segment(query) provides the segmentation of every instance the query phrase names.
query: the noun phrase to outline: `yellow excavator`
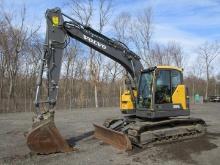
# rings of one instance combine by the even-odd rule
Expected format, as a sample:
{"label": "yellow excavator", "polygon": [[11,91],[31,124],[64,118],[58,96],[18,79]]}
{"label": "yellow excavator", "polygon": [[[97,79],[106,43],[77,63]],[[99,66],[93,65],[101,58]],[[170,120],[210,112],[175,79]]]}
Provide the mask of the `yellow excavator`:
{"label": "yellow excavator", "polygon": [[[146,145],[176,141],[201,136],[206,132],[206,125],[203,119],[189,117],[190,113],[189,106],[189,99],[187,95],[187,89],[183,83],[183,72],[182,68],[167,66],[157,66],[146,69],[141,65],[140,57],[130,50],[126,45],[119,41],[109,38],[93,29],[78,22],[64,13],[58,8],[48,9],[45,14],[47,26],[44,49],[40,64],[36,88],[35,106],[36,108],[32,127],[26,135],[27,145],[32,152],[43,154],[47,154],[59,152],[69,152],[74,150],[60,134],[54,123],[54,109],[57,99],[58,86],[61,69],[63,51],[69,42],[71,37],[81,42],[122,65],[127,72],[127,77],[125,82],[127,89],[120,95],[120,108],[125,117],[118,119],[106,119],[103,125],[98,125],[94,124],[95,130],[94,136],[99,139],[121,150],[131,150],[133,145],[142,147]],[[47,91],[47,100],[42,101],[40,91],[41,91],[43,75],[46,71]],[[44,110],[45,105],[48,109]]]}

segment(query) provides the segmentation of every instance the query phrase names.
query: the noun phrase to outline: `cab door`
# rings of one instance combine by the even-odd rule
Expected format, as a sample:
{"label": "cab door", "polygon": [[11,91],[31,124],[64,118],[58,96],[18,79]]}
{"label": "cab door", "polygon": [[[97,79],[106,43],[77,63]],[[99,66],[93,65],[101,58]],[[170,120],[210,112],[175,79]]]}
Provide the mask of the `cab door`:
{"label": "cab door", "polygon": [[172,94],[172,98],[173,108],[178,109],[184,109],[184,110],[188,109],[189,106],[187,106],[187,91],[185,85],[183,83],[183,79],[182,72],[176,70],[172,70],[171,73],[171,84]]}
{"label": "cab door", "polygon": [[171,75],[170,70],[158,70],[156,71],[156,75],[155,92],[155,104],[160,104],[160,105],[164,104],[168,104],[172,103],[171,96],[171,91],[172,93],[171,86]]}
{"label": "cab door", "polygon": [[186,86],[181,86],[182,82],[182,75],[180,71],[172,69],[162,69],[156,71],[156,75],[155,92],[155,109],[161,110],[165,110],[182,109],[181,103],[179,95],[180,94],[179,92]]}

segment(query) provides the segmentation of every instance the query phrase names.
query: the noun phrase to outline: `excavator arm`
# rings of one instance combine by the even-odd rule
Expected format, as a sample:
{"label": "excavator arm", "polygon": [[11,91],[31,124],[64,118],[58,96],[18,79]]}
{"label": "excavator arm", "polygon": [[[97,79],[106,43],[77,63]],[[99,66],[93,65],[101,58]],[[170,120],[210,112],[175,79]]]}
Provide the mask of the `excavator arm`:
{"label": "excavator arm", "polygon": [[[43,72],[45,68],[47,69],[48,89],[48,99],[46,102],[53,108],[56,102],[57,95],[58,89],[58,83],[60,75],[62,61],[63,51],[66,46],[67,46],[69,37],[73,38],[79,41],[92,48],[122,65],[130,75],[131,78],[134,82],[136,88],[137,84],[137,81],[143,68],[143,67],[140,61],[140,57],[130,50],[121,42],[110,39],[102,34],[87,26],[85,26],[76,21],[64,14],[62,14],[60,8],[54,8],[56,9],[47,10],[46,15],[47,25],[47,29],[45,43],[44,53],[41,64],[41,67],[39,71],[39,76],[37,84],[37,93],[35,103],[37,108],[40,104],[39,97],[39,89],[41,85]],[[71,21],[64,21],[64,17],[68,18]]]}
{"label": "excavator arm", "polygon": [[[62,60],[63,52],[65,48],[68,44],[70,37],[75,39],[94,49],[104,55],[117,62],[123,66],[129,74],[130,79],[135,84],[135,88],[137,88],[137,82],[143,68],[143,67],[140,61],[140,57],[126,47],[127,46],[119,41],[111,39],[89,27],[82,24],[62,13],[59,8],[56,8],[47,10],[45,15],[47,24],[45,43],[44,48],[44,52],[41,59],[38,76],[36,93],[35,102],[36,111],[35,115],[33,119],[33,125],[31,131],[29,131],[26,137],[27,139],[27,143],[31,151],[43,154],[47,154],[57,152],[65,152],[73,150],[62,137],[56,127],[54,123],[54,108],[56,104],[58,92],[58,86],[61,69]],[[43,78],[43,76],[46,71],[47,91],[47,100],[41,102],[41,92],[40,94]],[[133,94],[133,88],[130,82],[129,87],[132,96]],[[47,109],[43,110],[42,105],[46,105]],[[134,95],[132,98],[134,99]]]}

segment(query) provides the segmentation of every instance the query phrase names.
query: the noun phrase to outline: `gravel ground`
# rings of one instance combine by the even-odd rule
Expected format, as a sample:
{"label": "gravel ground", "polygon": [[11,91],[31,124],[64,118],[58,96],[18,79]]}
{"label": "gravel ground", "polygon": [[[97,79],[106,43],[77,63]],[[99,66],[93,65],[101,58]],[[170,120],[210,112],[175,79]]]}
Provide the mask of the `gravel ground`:
{"label": "gravel ground", "polygon": [[120,112],[118,108],[82,109],[75,109],[72,111],[57,111],[55,122],[57,127],[65,138],[73,140],[76,147],[80,150],[69,153],[63,153],[47,155],[35,155],[31,154],[25,143],[24,132],[28,130],[31,124],[32,113],[18,113],[0,114],[0,164],[52,164],[50,165],[60,164],[88,165],[92,164],[101,165],[108,165],[112,164],[125,165],[159,164],[168,165],[197,164],[205,165],[209,164],[214,165],[218,165],[220,161],[220,107],[220,103],[209,103],[201,105],[193,105],[191,113],[193,117],[203,118],[208,125],[208,131],[206,135],[200,138],[188,140],[186,141],[160,145],[144,149],[135,148],[132,152],[122,152],[108,145],[102,143],[98,140],[93,138],[92,134],[93,128],[92,123],[96,123],[101,124],[107,117],[117,117],[121,116]]}

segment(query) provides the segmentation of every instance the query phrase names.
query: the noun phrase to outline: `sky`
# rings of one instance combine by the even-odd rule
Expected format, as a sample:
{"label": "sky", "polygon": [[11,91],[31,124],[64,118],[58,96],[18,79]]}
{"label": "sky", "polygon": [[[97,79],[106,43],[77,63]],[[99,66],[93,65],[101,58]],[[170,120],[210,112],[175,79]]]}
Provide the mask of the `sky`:
{"label": "sky", "polygon": [[[114,11],[112,14],[112,19],[117,16],[120,12],[128,12],[132,15],[136,15],[148,7],[152,7],[153,13],[153,34],[152,39],[157,42],[163,43],[167,43],[169,41],[175,41],[179,43],[183,47],[186,57],[192,61],[196,58],[195,51],[198,46],[206,41],[219,40],[220,36],[220,0],[113,0],[114,6]],[[34,26],[41,25],[41,29],[42,35],[45,31],[45,23],[44,14],[47,8],[59,7],[65,12],[63,13],[68,13],[69,11],[68,5],[66,5],[67,0],[5,0],[7,10],[9,10],[12,8],[21,8],[25,3],[27,10],[27,24],[33,27]]]}

